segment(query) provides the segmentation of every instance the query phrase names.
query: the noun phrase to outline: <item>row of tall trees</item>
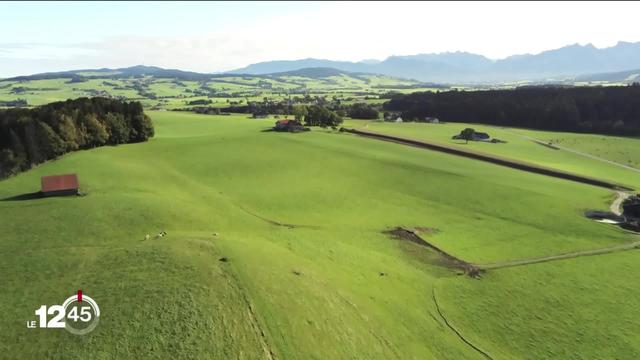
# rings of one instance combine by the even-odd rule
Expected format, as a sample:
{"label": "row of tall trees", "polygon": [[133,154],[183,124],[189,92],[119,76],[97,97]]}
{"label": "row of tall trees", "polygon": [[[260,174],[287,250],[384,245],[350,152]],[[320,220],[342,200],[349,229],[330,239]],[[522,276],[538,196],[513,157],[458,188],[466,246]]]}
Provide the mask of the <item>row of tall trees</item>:
{"label": "row of tall trees", "polygon": [[508,90],[473,91],[423,92],[404,95],[396,94],[384,105],[385,110],[401,112],[404,121],[423,121],[427,117],[435,117],[448,122],[467,122],[558,131],[587,132],[633,136],[640,136],[640,86],[623,86],[619,87],[531,87]]}
{"label": "row of tall trees", "polygon": [[0,178],[15,174],[47,160],[55,158],[65,153],[79,149],[85,149],[105,145],[112,145],[145,141],[154,135],[154,129],[150,118],[144,114],[142,106],[139,102],[129,102],[107,98],[81,98],[50,104],[31,109],[19,108],[0,110]]}

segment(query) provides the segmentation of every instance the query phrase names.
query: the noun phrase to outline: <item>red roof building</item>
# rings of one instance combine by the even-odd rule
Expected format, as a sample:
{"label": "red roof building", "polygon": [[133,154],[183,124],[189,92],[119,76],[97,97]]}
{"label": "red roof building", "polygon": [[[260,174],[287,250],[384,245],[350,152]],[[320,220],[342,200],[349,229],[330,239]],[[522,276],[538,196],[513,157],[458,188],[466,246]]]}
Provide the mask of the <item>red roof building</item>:
{"label": "red roof building", "polygon": [[281,131],[296,132],[305,131],[304,127],[299,121],[295,120],[283,119],[285,120],[281,120],[277,121],[273,129],[276,131]]}
{"label": "red roof building", "polygon": [[67,174],[63,175],[45,176],[41,178],[41,191],[44,195],[48,196],[65,195],[77,195],[79,190],[79,185],[78,178],[76,174]]}

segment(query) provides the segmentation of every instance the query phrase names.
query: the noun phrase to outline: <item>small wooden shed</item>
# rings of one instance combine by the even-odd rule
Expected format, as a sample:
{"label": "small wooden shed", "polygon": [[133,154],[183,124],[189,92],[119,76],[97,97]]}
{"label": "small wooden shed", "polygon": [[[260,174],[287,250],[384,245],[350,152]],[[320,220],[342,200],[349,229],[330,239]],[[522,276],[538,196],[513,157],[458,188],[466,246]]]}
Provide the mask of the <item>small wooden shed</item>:
{"label": "small wooden shed", "polygon": [[45,176],[41,178],[41,191],[43,195],[48,196],[54,196],[77,195],[79,191],[79,185],[78,178],[76,174],[65,174],[63,175],[59,175]]}

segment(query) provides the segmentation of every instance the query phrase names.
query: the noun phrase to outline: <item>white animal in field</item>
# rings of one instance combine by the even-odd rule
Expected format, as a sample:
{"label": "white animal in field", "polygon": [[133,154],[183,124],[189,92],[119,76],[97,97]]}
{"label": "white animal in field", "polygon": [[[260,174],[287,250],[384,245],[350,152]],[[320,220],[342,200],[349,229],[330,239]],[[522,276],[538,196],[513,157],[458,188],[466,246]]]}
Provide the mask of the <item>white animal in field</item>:
{"label": "white animal in field", "polygon": [[150,235],[148,234],[146,234],[145,237],[144,241],[145,240],[149,240],[150,239]]}

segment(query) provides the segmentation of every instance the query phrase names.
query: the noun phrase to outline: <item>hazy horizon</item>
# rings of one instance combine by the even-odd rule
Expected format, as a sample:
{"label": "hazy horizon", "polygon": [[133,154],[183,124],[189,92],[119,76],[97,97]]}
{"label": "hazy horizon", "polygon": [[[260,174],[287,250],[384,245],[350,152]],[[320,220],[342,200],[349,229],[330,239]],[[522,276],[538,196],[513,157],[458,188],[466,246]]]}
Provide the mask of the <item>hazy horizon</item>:
{"label": "hazy horizon", "polygon": [[599,48],[611,47],[620,42],[640,42],[640,28],[634,25],[636,14],[640,13],[640,3],[605,2],[571,3],[506,3],[500,2],[468,3],[285,3],[281,2],[259,3],[22,3],[10,2],[0,4],[0,8],[5,18],[0,26],[0,77],[7,77],[68,70],[100,68],[116,68],[143,65],[210,73],[229,71],[259,62],[313,58],[342,61],[383,60],[390,56],[453,52],[474,53],[495,60],[515,55],[534,54],[574,44],[592,44]]}

